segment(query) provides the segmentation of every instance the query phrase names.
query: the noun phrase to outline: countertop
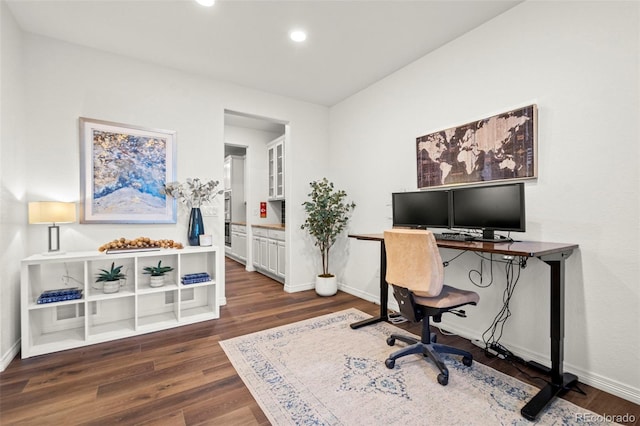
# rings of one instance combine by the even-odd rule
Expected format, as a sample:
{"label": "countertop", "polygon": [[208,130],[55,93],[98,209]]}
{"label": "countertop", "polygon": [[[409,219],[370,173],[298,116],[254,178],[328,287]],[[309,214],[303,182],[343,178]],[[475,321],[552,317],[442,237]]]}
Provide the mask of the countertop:
{"label": "countertop", "polygon": [[[250,226],[255,227],[268,229],[281,230],[285,230],[286,226],[282,224],[278,223],[273,223],[275,224],[253,224]],[[247,222],[231,222],[231,224],[247,226]]]}
{"label": "countertop", "polygon": [[269,229],[280,230],[284,230],[286,229],[285,225],[281,224],[254,224],[251,226],[255,227]]}

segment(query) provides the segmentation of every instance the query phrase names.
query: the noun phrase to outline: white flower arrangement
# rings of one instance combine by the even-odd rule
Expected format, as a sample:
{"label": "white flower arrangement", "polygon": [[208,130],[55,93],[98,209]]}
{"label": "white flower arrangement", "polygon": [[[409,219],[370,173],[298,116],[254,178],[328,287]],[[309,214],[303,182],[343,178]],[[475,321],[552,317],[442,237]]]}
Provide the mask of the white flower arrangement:
{"label": "white flower arrangement", "polygon": [[171,196],[178,200],[190,208],[198,208],[203,204],[211,202],[218,194],[222,194],[224,190],[216,190],[220,182],[212,180],[202,183],[199,178],[188,178],[185,183],[173,182],[166,183],[163,188],[163,192],[167,195]]}

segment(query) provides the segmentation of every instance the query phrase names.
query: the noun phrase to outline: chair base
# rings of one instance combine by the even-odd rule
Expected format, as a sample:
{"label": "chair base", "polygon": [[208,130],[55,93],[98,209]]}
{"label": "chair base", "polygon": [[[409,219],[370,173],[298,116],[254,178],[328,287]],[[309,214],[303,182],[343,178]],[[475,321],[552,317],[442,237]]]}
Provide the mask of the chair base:
{"label": "chair base", "polygon": [[397,339],[410,345],[391,354],[385,361],[385,365],[390,369],[394,369],[396,359],[412,354],[422,354],[425,358],[429,358],[437,366],[441,373],[437,377],[438,383],[444,386],[448,384],[449,371],[438,354],[450,354],[463,356],[462,361],[465,366],[471,366],[473,361],[473,357],[469,352],[453,347],[436,343],[436,337],[435,333],[429,333],[430,341],[426,343],[415,338],[403,335],[393,334],[387,339],[387,344],[392,347]]}

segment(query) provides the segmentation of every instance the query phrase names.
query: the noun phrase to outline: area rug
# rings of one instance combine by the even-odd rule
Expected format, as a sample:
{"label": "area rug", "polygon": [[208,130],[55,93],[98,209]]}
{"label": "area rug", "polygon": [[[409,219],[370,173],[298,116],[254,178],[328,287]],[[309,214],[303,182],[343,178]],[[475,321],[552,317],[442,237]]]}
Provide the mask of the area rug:
{"label": "area rug", "polygon": [[[453,424],[476,425],[532,425],[520,415],[520,410],[538,389],[475,361],[471,367],[464,366],[458,357],[446,357],[445,362],[450,372],[448,386],[441,386],[436,382],[437,367],[417,356],[409,356],[398,360],[394,369],[388,369],[383,362],[394,349],[386,345],[386,337],[393,332],[407,333],[385,322],[353,330],[348,325],[371,316],[355,308],[219,342],[238,373],[272,424],[277,425],[449,425]],[[588,419],[599,425],[606,424],[603,418],[564,400],[556,399],[539,417],[538,424],[551,425],[589,424]]]}

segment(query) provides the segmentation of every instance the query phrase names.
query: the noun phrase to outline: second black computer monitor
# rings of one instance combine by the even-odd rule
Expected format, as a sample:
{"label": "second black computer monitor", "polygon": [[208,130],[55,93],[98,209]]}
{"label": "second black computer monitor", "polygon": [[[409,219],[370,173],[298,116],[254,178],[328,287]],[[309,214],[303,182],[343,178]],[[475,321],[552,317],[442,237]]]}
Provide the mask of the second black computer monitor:
{"label": "second black computer monitor", "polygon": [[455,189],[451,194],[451,227],[479,230],[483,232],[483,237],[475,240],[490,241],[501,241],[500,237],[496,238],[494,231],[526,232],[525,202],[524,183],[519,183],[499,185],[481,186]]}

